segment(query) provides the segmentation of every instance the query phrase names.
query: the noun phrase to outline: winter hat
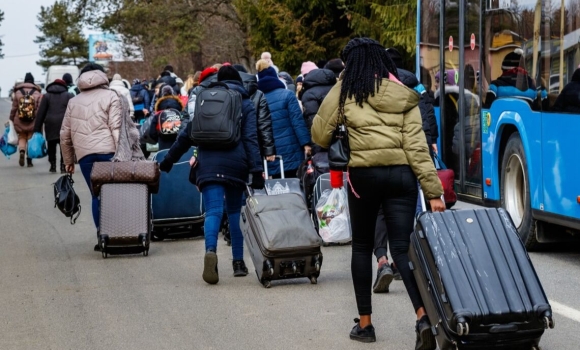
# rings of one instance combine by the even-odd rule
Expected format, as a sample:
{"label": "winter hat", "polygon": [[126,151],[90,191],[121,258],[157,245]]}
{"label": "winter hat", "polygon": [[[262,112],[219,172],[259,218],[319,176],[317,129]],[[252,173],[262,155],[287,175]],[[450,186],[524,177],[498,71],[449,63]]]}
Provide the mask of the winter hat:
{"label": "winter hat", "polygon": [[260,80],[268,76],[278,78],[278,77],[274,68],[270,67],[267,68],[258,73],[258,76],[259,80]]}
{"label": "winter hat", "polygon": [[242,65],[240,64],[234,64],[233,67],[239,72],[248,73],[247,69]]}
{"label": "winter hat", "polygon": [[172,87],[168,85],[164,85],[161,90],[161,96],[172,96],[174,91]]}
{"label": "winter hat", "polygon": [[91,71],[98,70],[104,73],[105,72],[103,67],[101,65],[94,63],[90,63],[83,67],[80,73],[81,74]]}
{"label": "winter hat", "polygon": [[304,76],[300,75],[296,78],[296,84],[301,83],[303,83],[303,77]]}
{"label": "winter hat", "polygon": [[173,69],[172,65],[166,65],[164,69],[164,71],[167,71],[173,73],[174,71],[174,67]]}
{"label": "winter hat", "polygon": [[210,67],[203,70],[200,76],[200,80],[199,83],[203,82],[205,79],[212,75],[216,74],[218,71],[217,69],[213,67]]}
{"label": "winter hat", "polygon": [[229,62],[225,62],[221,65],[224,66],[230,66],[233,65]]}
{"label": "winter hat", "polygon": [[30,83],[34,84],[34,78],[32,74],[30,73],[26,73],[24,80],[25,83]]}
{"label": "winter hat", "polygon": [[61,79],[55,79],[53,83],[55,83],[66,87],[66,85],[67,85],[65,81]]}
{"label": "winter hat", "polygon": [[403,64],[402,56],[399,51],[394,48],[387,48],[386,50],[390,57],[393,62],[397,68],[402,68]]}
{"label": "winter hat", "polygon": [[501,69],[504,70],[508,70],[519,67],[520,65],[521,54],[516,50],[513,51],[515,52],[508,53],[503,60],[502,63]]}
{"label": "winter hat", "polygon": [[73,79],[71,74],[69,73],[65,73],[62,78],[62,79],[66,84],[67,85],[72,85],[73,83]]}
{"label": "winter hat", "polygon": [[315,69],[318,69],[317,65],[314,62],[310,61],[306,61],[308,62],[303,62],[301,68],[301,73],[303,76],[307,74],[311,71]]}
{"label": "winter hat", "polygon": [[224,65],[219,69],[217,77],[218,81],[234,80],[237,81],[242,82],[242,79],[239,73],[235,68],[230,65]]}
{"label": "winter hat", "polygon": [[327,60],[323,59],[322,59],[318,61],[317,62],[316,64],[319,69],[323,69],[326,65],[328,62]]}
{"label": "winter hat", "polygon": [[141,84],[141,81],[138,79],[134,79],[132,83],[134,84],[132,85],[136,85]]}
{"label": "winter hat", "polygon": [[341,73],[344,69],[344,64],[342,60],[338,58],[337,58],[329,60],[324,67],[325,69],[329,69],[330,70],[337,75]]}
{"label": "winter hat", "polygon": [[122,80],[122,78],[120,74],[115,74],[112,79],[113,81],[117,80],[121,81],[119,80]]}

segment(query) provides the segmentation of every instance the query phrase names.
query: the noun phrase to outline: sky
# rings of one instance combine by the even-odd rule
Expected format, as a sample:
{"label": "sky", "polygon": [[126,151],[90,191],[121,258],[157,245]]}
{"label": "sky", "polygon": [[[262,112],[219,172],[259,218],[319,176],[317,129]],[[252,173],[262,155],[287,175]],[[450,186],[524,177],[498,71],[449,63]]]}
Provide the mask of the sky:
{"label": "sky", "polygon": [[8,92],[18,78],[23,79],[27,72],[31,72],[36,80],[40,80],[44,82],[46,78],[42,68],[34,63],[40,59],[39,52],[40,50],[38,45],[32,41],[40,34],[36,26],[38,25],[37,15],[40,11],[40,6],[51,6],[56,0],[0,0],[0,8],[4,13],[4,20],[0,24],[0,35],[4,44],[2,51],[4,55],[4,59],[0,59],[0,77],[1,97],[7,97]]}

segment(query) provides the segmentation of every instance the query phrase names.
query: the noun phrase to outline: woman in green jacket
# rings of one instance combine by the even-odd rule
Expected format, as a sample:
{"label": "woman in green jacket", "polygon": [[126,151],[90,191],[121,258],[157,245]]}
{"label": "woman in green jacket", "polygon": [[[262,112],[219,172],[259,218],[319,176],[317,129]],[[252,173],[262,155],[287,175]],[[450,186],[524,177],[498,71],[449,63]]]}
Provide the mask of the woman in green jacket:
{"label": "woman in green jacket", "polygon": [[351,270],[360,319],[355,319],[356,324],[350,334],[351,339],[370,343],[376,340],[371,318],[372,257],[376,219],[379,207],[383,207],[389,235],[389,244],[394,261],[399,269],[416,313],[417,350],[434,350],[436,345],[417,285],[409,266],[408,252],[413,224],[417,198],[417,179],[434,211],[443,211],[446,207],[440,198],[443,190],[429,153],[418,106],[419,96],[416,92],[404,86],[398,79],[397,70],[386,51],[378,42],[367,38],[355,38],[350,41],[341,54],[346,67],[339,82],[330,90],[313,122],[312,135],[314,142],[325,148],[329,146],[333,132],[340,121],[344,121],[348,131],[351,151],[349,165],[350,190],[348,196],[352,233],[352,253]]}

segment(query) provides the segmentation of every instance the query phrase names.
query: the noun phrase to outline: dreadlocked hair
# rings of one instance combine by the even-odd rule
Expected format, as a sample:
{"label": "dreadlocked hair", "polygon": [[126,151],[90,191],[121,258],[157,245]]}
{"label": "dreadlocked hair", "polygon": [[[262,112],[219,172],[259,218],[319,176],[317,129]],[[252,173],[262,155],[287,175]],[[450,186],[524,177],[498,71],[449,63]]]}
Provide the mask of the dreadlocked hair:
{"label": "dreadlocked hair", "polygon": [[369,96],[373,96],[380,86],[383,78],[389,77],[389,72],[399,79],[397,69],[390,57],[385,48],[376,41],[369,38],[356,38],[349,41],[343,50],[341,55],[342,59],[345,63],[345,68],[343,75],[339,103],[339,112],[344,116],[344,107],[346,100],[354,97],[356,103],[362,107],[364,102],[368,100]]}

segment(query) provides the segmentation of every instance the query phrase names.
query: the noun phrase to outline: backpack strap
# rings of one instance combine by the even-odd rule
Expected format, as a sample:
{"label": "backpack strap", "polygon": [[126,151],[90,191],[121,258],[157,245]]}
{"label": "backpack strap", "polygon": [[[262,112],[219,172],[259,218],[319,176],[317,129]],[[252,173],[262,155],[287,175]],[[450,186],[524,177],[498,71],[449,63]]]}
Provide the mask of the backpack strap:
{"label": "backpack strap", "polygon": [[228,85],[226,83],[219,81],[215,82],[212,82],[208,87],[208,88],[212,88],[218,86],[225,87],[226,89],[230,89]]}

